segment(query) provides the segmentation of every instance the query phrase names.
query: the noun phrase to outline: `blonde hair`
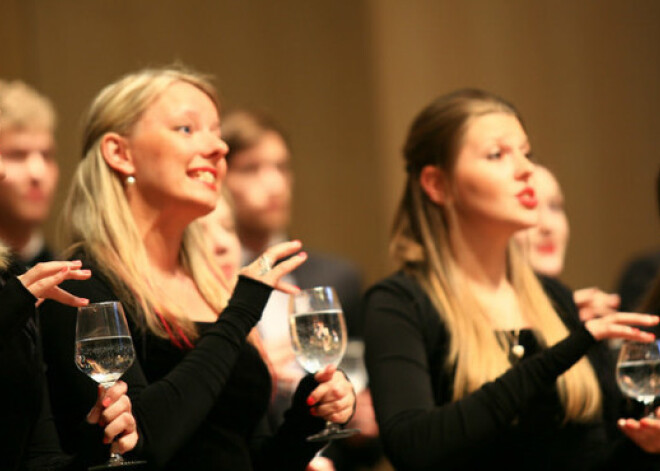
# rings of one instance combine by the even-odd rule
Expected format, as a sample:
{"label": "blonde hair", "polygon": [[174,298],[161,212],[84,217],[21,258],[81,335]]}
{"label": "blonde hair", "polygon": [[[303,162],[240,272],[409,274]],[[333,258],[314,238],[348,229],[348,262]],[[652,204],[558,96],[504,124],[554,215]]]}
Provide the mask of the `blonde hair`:
{"label": "blonde hair", "polygon": [[[511,362],[502,341],[494,330],[485,308],[474,299],[465,285],[449,244],[449,232],[453,215],[452,208],[445,206],[441,208],[430,200],[420,185],[420,172],[427,165],[437,166],[450,178],[466,128],[472,119],[489,113],[500,112],[512,114],[522,123],[519,115],[513,106],[498,97],[480,90],[467,89],[458,91],[440,98],[433,102],[420,113],[411,126],[404,150],[408,175],[403,197],[394,220],[390,248],[391,254],[397,263],[417,280],[430,297],[450,335],[450,344],[446,367],[450,371],[455,371],[453,398],[457,400],[497,377],[511,367]],[[568,335],[568,331],[555,310],[535,274],[511,242],[507,251],[508,277],[541,345],[553,345]],[[587,420],[594,418],[601,410],[602,396],[595,374],[589,362],[584,357],[558,379],[558,389],[565,411],[566,419]]]}
{"label": "blonde hair", "polygon": [[0,115],[0,128],[3,130],[44,129],[50,131],[54,130],[56,123],[56,114],[53,106],[50,100],[23,82],[19,81],[13,81],[9,82],[0,80]]}
{"label": "blonde hair", "polygon": [[7,268],[9,264],[9,259],[10,251],[8,247],[6,246],[1,242],[0,243],[0,270],[3,270]]}
{"label": "blonde hair", "polygon": [[[101,141],[105,134],[112,132],[125,136],[129,135],[147,108],[171,85],[178,82],[189,83],[204,92],[220,110],[214,87],[206,77],[180,67],[148,69],[129,74],[104,88],[93,101],[86,118],[83,139],[83,158],[76,170],[62,213],[59,229],[61,242],[69,256],[81,250],[95,261],[96,269],[103,272],[115,293],[132,308],[137,325],[163,338],[170,338],[175,342],[197,337],[196,325],[184,316],[185,308],[153,284],[146,250],[129,207],[123,186],[123,176],[108,166],[102,154]],[[227,304],[229,287],[222,274],[208,261],[212,259],[204,242],[201,228],[194,222],[185,229],[179,254],[180,264],[189,273],[208,304],[218,312]]]}

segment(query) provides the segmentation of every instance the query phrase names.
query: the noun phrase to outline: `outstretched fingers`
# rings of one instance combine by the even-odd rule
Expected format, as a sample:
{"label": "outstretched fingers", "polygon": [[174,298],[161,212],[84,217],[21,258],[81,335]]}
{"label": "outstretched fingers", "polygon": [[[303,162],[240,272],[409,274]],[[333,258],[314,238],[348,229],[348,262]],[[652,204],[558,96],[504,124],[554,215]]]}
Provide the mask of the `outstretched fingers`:
{"label": "outstretched fingers", "polygon": [[28,291],[39,300],[46,298],[53,299],[63,303],[76,307],[88,304],[88,300],[74,296],[60,289],[58,285],[66,280],[85,280],[91,278],[91,270],[81,269],[82,263],[79,261],[68,262],[60,261],[39,263],[18,278]]}
{"label": "outstretched fingers", "polygon": [[306,252],[300,252],[302,245],[301,241],[295,240],[277,244],[269,248],[259,257],[249,265],[240,270],[240,274],[253,278],[280,290],[290,294],[297,293],[299,288],[291,284],[280,280],[286,275],[290,273],[300,266],[307,258]]}
{"label": "outstretched fingers", "polygon": [[655,327],[660,321],[660,317],[655,315],[635,313],[629,313],[619,312],[605,317],[601,317],[593,318],[585,323],[585,326],[597,340],[608,339],[614,338],[628,340],[644,342],[650,342],[655,340],[655,335],[638,327]]}

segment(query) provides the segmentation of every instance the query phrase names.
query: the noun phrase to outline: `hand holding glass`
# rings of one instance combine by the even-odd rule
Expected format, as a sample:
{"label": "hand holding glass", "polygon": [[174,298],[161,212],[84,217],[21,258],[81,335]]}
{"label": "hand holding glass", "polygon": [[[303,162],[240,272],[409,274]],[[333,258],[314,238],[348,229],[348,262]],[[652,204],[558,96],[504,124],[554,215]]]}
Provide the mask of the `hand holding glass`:
{"label": "hand holding glass", "polygon": [[[293,348],[297,360],[306,371],[313,374],[330,365],[338,366],[346,350],[347,340],[346,326],[340,302],[333,288],[326,286],[303,290],[299,293],[291,296],[289,314],[290,330]],[[360,432],[356,429],[343,429],[337,424],[328,421],[324,430],[314,435],[307,437],[307,441],[326,441],[350,436]]]}
{"label": "hand holding glass", "polygon": [[653,417],[653,405],[656,396],[660,395],[660,341],[647,343],[627,341],[622,343],[616,366],[616,377],[619,387],[624,394],[643,403],[645,407],[644,416]]}
{"label": "hand holding glass", "polygon": [[[135,354],[131,336],[121,303],[117,301],[99,303],[92,303],[86,306],[78,308],[75,341],[75,363],[82,372],[107,389],[113,385],[134,362]],[[134,465],[139,463],[125,461],[120,454],[112,453],[109,460],[105,465],[89,468],[93,469],[105,469],[111,467]]]}

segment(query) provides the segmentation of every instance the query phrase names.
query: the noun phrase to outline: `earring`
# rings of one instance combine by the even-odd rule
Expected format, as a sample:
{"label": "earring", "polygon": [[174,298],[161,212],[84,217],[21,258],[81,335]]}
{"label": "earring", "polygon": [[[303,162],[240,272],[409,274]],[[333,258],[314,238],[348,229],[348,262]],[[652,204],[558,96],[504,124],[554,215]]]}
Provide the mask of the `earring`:
{"label": "earring", "polygon": [[136,181],[134,176],[133,175],[129,175],[126,177],[125,184],[128,186],[132,186]]}

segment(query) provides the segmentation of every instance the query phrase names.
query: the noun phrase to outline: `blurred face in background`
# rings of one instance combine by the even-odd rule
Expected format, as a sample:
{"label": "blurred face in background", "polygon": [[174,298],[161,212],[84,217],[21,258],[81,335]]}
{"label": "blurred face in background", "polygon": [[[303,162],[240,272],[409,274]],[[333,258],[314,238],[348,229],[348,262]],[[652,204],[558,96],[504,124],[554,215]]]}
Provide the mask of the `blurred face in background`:
{"label": "blurred face in background", "polygon": [[563,270],[565,255],[569,237],[569,224],[564,208],[564,198],[558,182],[551,172],[542,166],[537,166],[534,176],[535,185],[538,201],[539,219],[536,226],[527,230],[517,233],[515,237],[524,249],[533,269],[539,273],[550,276],[559,276]]}
{"label": "blurred face in background", "polygon": [[283,138],[273,131],[266,131],[254,146],[236,153],[229,159],[226,183],[234,201],[237,225],[240,233],[267,235],[285,231],[289,224],[291,215],[292,179],[289,150]]}
{"label": "blurred face in background", "polygon": [[214,254],[217,265],[223,272],[226,278],[230,280],[236,275],[240,267],[241,249],[239,239],[236,232],[234,216],[232,209],[225,198],[220,198],[214,211],[203,217],[198,220],[203,228],[207,242],[212,253]]}
{"label": "blurred face in background", "polygon": [[59,176],[59,169],[54,157],[55,146],[52,130],[39,128],[29,129],[19,129],[5,128],[0,131],[0,153],[3,157],[6,177],[0,184],[0,217],[4,223],[37,226],[44,222],[50,211]]}

